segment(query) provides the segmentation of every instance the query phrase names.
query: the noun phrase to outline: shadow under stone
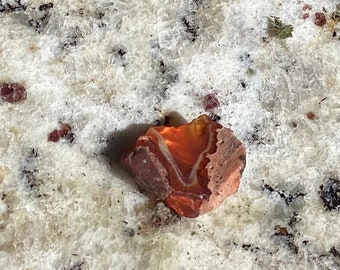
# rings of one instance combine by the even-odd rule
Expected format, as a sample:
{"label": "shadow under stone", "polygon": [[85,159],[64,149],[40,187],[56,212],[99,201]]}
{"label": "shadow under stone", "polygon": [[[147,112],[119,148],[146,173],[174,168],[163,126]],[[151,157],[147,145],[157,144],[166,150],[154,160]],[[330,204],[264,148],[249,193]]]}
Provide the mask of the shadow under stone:
{"label": "shadow under stone", "polygon": [[188,122],[178,113],[176,112],[170,112],[160,119],[155,120],[153,123],[137,124],[133,124],[126,127],[125,129],[112,132],[109,133],[106,138],[107,144],[100,152],[106,162],[111,166],[113,174],[121,179],[131,179],[126,169],[122,163],[121,165],[121,158],[126,154],[133,150],[135,146],[136,141],[138,137],[144,135],[149,128],[153,126],[163,125],[166,126],[179,126],[184,124]]}

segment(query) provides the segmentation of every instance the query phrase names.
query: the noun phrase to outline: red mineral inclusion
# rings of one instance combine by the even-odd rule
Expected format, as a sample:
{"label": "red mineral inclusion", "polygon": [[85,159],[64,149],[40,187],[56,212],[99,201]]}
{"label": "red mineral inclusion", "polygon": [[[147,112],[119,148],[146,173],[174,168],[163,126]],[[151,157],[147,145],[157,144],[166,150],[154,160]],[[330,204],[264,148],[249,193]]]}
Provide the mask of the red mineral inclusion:
{"label": "red mineral inclusion", "polygon": [[245,166],[245,149],[241,142],[234,136],[232,131],[211,120],[207,115],[202,115],[189,123],[178,127],[156,126],[150,128],[145,135],[138,137],[134,151],[123,157],[123,161],[133,175],[138,186],[155,198],[163,201],[181,216],[192,218],[215,209],[229,196],[235,193],[238,189],[242,173]]}
{"label": "red mineral inclusion", "polygon": [[215,94],[212,93],[205,96],[204,99],[203,103],[205,111],[209,111],[214,109],[215,108],[219,107],[220,105],[219,101],[215,95]]}
{"label": "red mineral inclusion", "polygon": [[48,137],[48,141],[57,142],[62,138],[64,138],[69,141],[72,142],[74,139],[74,133],[71,132],[72,130],[71,126],[68,124],[62,123],[60,129],[56,129],[49,133]]}
{"label": "red mineral inclusion", "polygon": [[4,84],[0,85],[0,97],[5,101],[9,103],[14,103],[12,104],[18,103],[26,99],[26,90],[23,85],[22,85],[19,83],[2,83]]}

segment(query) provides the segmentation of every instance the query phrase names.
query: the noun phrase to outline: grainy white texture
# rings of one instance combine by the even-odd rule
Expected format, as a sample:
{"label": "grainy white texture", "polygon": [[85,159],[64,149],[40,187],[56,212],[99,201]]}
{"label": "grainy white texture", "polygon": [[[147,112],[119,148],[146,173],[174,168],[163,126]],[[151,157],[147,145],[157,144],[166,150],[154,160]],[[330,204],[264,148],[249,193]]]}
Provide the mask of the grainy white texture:
{"label": "grainy white texture", "polygon": [[[19,104],[0,103],[0,269],[340,269],[340,214],[338,210],[326,211],[320,196],[320,186],[330,177],[340,177],[340,72],[339,35],[332,37],[334,24],[329,16],[335,11],[335,0],[309,1],[312,11],[302,11],[304,1],[190,0],[155,0],[53,1],[55,6],[39,12],[39,7],[48,2],[1,0],[0,5],[0,24],[0,82],[20,82],[27,89],[27,100]],[[222,105],[216,110],[223,125],[231,128],[247,148],[247,164],[239,191],[215,211],[194,219],[185,219],[156,228],[152,226],[153,211],[147,199],[138,192],[128,176],[116,170],[101,153],[106,148],[106,139],[115,131],[123,130],[130,124],[151,123],[171,111],[176,111],[189,121],[203,112],[203,96],[214,92]],[[282,40],[267,37],[267,25],[269,16],[275,16],[294,27],[293,37]],[[49,134],[60,122],[67,123],[73,127],[75,139],[72,143],[62,140],[56,143],[46,141]],[[314,12],[321,12],[326,9],[327,24],[322,28],[314,24]],[[313,121],[306,117],[310,110],[317,116]],[[311,16],[304,20],[302,15],[308,12]],[[289,194],[296,197],[289,201]]]}

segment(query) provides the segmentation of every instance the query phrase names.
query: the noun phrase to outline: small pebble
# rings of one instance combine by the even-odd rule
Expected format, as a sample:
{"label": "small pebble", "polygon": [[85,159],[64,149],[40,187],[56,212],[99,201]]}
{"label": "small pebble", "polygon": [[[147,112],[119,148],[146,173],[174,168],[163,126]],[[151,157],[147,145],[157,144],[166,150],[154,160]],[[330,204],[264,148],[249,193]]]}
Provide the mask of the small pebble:
{"label": "small pebble", "polygon": [[220,106],[220,102],[219,101],[215,95],[215,94],[212,93],[205,96],[204,99],[203,103],[205,111],[207,111],[211,110]]}
{"label": "small pebble", "polygon": [[11,103],[13,104],[18,103],[26,99],[27,93],[26,95],[26,90],[23,85],[22,85],[19,83],[3,83],[0,87],[0,97],[6,102]]}
{"label": "small pebble", "polygon": [[316,115],[312,112],[311,111],[307,113],[307,118],[310,120],[314,120],[316,117]]}
{"label": "small pebble", "polygon": [[319,26],[321,27],[325,25],[326,23],[326,18],[324,14],[325,13],[320,12],[316,12],[318,13],[315,13],[315,18],[314,23]]}
{"label": "small pebble", "polygon": [[72,130],[71,126],[68,124],[61,124],[61,125],[60,129],[56,129],[49,133],[48,140],[49,141],[56,142],[60,140],[61,138],[65,138],[67,140],[71,142],[74,140],[74,133],[71,132]]}
{"label": "small pebble", "polygon": [[302,8],[303,11],[310,10],[312,9],[312,6],[308,4],[305,4]]}

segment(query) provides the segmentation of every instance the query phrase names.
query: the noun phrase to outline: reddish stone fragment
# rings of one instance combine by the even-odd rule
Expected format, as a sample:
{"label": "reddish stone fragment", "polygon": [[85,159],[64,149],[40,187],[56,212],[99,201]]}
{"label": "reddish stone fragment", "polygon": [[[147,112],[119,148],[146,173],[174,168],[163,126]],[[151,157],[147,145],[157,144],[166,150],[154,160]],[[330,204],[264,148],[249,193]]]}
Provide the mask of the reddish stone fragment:
{"label": "reddish stone fragment", "polygon": [[310,120],[314,120],[316,117],[316,115],[311,111],[310,110],[307,114],[307,118]]}
{"label": "reddish stone fragment", "polygon": [[244,146],[233,134],[231,130],[223,127],[218,123],[209,119],[208,115],[202,115],[188,124],[176,127],[159,126],[151,127],[144,136],[138,137],[134,151],[126,155],[122,160],[134,177],[138,186],[152,197],[163,201],[181,216],[193,218],[210,211],[216,208],[229,196],[235,193],[238,189],[241,176],[245,166],[246,154]]}
{"label": "reddish stone fragment", "polygon": [[61,124],[61,128],[59,130],[59,134],[61,138],[63,138],[67,136],[69,133],[70,135],[71,130],[71,126],[67,124]]}
{"label": "reddish stone fragment", "polygon": [[67,124],[61,124],[61,125],[60,129],[56,129],[51,132],[48,137],[48,141],[56,142],[60,140],[61,138],[65,138],[65,139],[70,141],[71,143],[74,139],[74,133],[71,132],[71,126]]}
{"label": "reddish stone fragment", "polygon": [[303,16],[303,19],[306,19],[310,16],[309,13],[305,13]]}
{"label": "reddish stone fragment", "polygon": [[205,96],[204,99],[203,103],[205,111],[207,111],[211,110],[220,106],[220,105],[219,101],[215,95],[216,94],[209,94]]}
{"label": "reddish stone fragment", "polygon": [[312,9],[312,6],[309,4],[305,4],[302,8],[303,11],[310,10]]}
{"label": "reddish stone fragment", "polygon": [[326,18],[324,14],[325,13],[319,12],[317,13],[315,13],[315,18],[314,23],[319,26],[321,27],[325,25],[326,23]]}
{"label": "reddish stone fragment", "polygon": [[50,133],[48,137],[48,141],[56,142],[59,141],[60,137],[58,130],[54,129],[56,130],[54,130]]}
{"label": "reddish stone fragment", "polygon": [[26,99],[26,89],[21,84],[17,83],[3,83],[0,87],[0,95],[3,100],[9,103],[18,103]]}

